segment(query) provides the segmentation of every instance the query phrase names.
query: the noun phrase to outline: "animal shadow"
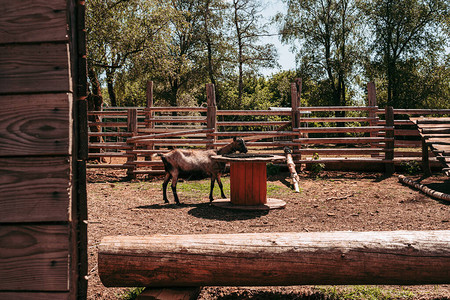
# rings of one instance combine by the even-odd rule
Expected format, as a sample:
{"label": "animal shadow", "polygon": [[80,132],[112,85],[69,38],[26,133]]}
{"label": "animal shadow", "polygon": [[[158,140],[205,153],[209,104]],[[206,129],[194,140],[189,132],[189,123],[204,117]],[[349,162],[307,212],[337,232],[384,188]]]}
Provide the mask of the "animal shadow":
{"label": "animal shadow", "polygon": [[226,209],[214,206],[209,203],[197,205],[195,207],[188,211],[188,214],[198,218],[213,220],[226,221],[246,220],[258,218],[268,214],[268,211],[245,211]]}
{"label": "animal shadow", "polygon": [[182,204],[171,203],[169,204],[163,203],[159,204],[155,204],[138,206],[133,209],[180,209],[188,207],[195,207],[203,204],[188,204],[180,203]]}

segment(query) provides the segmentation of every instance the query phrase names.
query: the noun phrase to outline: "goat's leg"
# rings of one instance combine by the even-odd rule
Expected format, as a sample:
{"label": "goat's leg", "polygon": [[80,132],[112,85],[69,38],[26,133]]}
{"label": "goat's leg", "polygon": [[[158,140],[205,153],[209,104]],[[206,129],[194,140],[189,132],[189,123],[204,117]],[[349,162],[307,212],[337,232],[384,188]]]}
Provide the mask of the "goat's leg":
{"label": "goat's leg", "polygon": [[176,188],[178,177],[178,173],[174,173],[173,175],[172,173],[172,184],[171,186],[175,202],[177,203],[175,204],[180,204],[180,203],[179,199],[177,195]]}
{"label": "goat's leg", "polygon": [[213,174],[213,176],[211,178],[210,194],[209,196],[210,202],[214,201],[213,194],[214,186],[216,178]]}
{"label": "goat's leg", "polygon": [[169,180],[170,182],[171,177],[172,177],[170,173],[166,173],[162,187],[163,187],[163,199],[165,203],[169,203],[169,201],[167,197],[167,187]]}
{"label": "goat's leg", "polygon": [[219,186],[221,192],[221,196],[223,199],[227,197],[226,196],[224,193],[223,189],[223,185],[221,181],[221,175],[219,174],[217,174],[217,182]]}

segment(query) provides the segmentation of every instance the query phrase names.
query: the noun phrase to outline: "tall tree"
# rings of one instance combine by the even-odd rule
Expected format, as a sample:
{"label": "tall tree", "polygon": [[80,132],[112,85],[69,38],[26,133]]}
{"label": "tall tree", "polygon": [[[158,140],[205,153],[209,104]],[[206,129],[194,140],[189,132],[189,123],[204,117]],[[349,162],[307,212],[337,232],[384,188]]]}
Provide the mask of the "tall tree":
{"label": "tall tree", "polygon": [[359,28],[360,24],[354,0],[286,0],[288,7],[286,15],[277,15],[276,20],[280,22],[280,31],[283,43],[292,44],[297,40],[300,46],[296,48],[300,67],[307,67],[301,72],[308,73],[318,82],[325,81],[330,95],[330,102],[334,105],[348,105],[347,91],[352,79],[352,73],[359,61],[360,51],[359,43],[360,39]]}
{"label": "tall tree", "polygon": [[225,13],[228,6],[226,2],[222,0],[199,0],[202,1],[203,18],[201,20],[203,27],[203,41],[206,52],[205,62],[204,63],[207,67],[207,72],[210,83],[213,83],[216,89],[216,102],[218,107],[222,107],[220,88],[221,81],[227,76],[225,71],[223,70],[231,68],[230,61],[230,47],[227,41],[226,22]]}
{"label": "tall tree", "polygon": [[368,19],[373,33],[372,49],[375,54],[374,65],[383,73],[387,83],[387,105],[399,107],[403,106],[400,99],[404,85],[410,77],[407,73],[417,68],[415,63],[426,57],[434,56],[439,52],[443,52],[444,41],[449,38],[442,23],[448,21],[449,5],[448,1],[442,0],[367,0],[360,2],[361,7]]}
{"label": "tall tree", "polygon": [[172,31],[170,40],[167,46],[166,58],[161,61],[171,66],[171,69],[166,69],[166,78],[171,90],[168,93],[170,105],[177,106],[177,99],[180,88],[187,85],[190,80],[196,78],[203,68],[197,64],[198,60],[201,55],[201,37],[202,31],[200,19],[201,19],[201,6],[198,0],[172,0],[171,7],[175,13],[175,17],[171,22]]}
{"label": "tall tree", "polygon": [[115,77],[117,73],[126,69],[132,58],[139,53],[155,45],[154,41],[158,39],[157,37],[167,28],[168,18],[165,8],[158,3],[152,1],[138,0],[129,0],[125,1],[115,0],[89,0],[87,3],[87,15],[86,19],[88,54],[88,64],[90,69],[98,74],[105,76],[111,105],[116,106],[117,104],[114,87]]}
{"label": "tall tree", "polygon": [[231,5],[231,20],[233,48],[235,60],[238,70],[238,92],[237,107],[241,107],[244,88],[244,75],[257,73],[260,67],[273,67],[277,64],[276,59],[277,55],[276,50],[273,44],[265,44],[261,43],[261,37],[268,34],[266,26],[261,24],[261,9],[262,5],[259,1],[249,0],[232,0]]}

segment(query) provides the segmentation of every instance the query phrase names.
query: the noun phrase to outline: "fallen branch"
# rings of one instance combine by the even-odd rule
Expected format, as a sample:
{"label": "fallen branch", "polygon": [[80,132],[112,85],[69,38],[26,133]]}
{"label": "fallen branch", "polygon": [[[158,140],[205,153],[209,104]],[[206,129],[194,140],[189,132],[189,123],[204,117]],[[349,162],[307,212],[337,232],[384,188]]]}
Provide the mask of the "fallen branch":
{"label": "fallen branch", "polygon": [[399,181],[405,184],[415,188],[430,196],[441,200],[450,201],[450,195],[440,192],[431,189],[424,185],[414,181],[408,178],[403,175],[399,175]]}
{"label": "fallen branch", "polygon": [[289,147],[285,147],[284,150],[286,157],[287,165],[289,169],[293,183],[295,191],[295,192],[299,193],[300,192],[299,185],[299,179],[294,162],[292,156],[292,151]]}
{"label": "fallen branch", "polygon": [[337,200],[343,200],[353,196],[355,194],[351,193],[353,194],[349,194],[345,196],[339,197],[331,197],[326,199],[326,201]]}

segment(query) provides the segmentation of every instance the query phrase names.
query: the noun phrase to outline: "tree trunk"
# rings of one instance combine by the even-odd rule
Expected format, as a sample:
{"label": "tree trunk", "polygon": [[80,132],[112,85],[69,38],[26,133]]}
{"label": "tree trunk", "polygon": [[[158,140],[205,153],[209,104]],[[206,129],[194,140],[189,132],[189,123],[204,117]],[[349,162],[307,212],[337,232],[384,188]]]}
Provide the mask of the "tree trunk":
{"label": "tree trunk", "polygon": [[[177,96],[179,88],[180,87],[178,79],[174,79],[171,83],[171,89],[169,98],[170,106],[177,106]],[[173,116],[177,116],[178,113],[176,111],[172,111],[171,114]]]}
{"label": "tree trunk", "polygon": [[[102,109],[103,100],[101,90],[100,84],[98,80],[97,76],[93,69],[90,69],[88,73],[89,79],[91,86],[90,92],[87,97],[88,107],[88,111],[101,111]],[[88,139],[90,143],[98,143],[102,141],[102,138],[99,136],[92,136]],[[102,128],[98,125],[90,125],[89,128],[91,132],[101,132]],[[101,120],[97,114],[93,116],[89,116],[88,119],[91,122],[100,122]],[[92,148],[88,150],[91,153],[100,153],[100,149],[96,148]],[[96,158],[92,160],[97,160]]]}
{"label": "tree trunk", "polygon": [[93,69],[90,69],[88,73],[89,79],[91,84],[91,88],[90,95],[92,95],[88,100],[88,110],[91,111],[100,111],[102,108],[103,101],[100,84],[98,80],[97,76]]}
{"label": "tree trunk", "polygon": [[155,287],[200,286],[318,285],[342,285],[379,284],[402,285],[429,284],[450,284],[450,231],[388,231],[386,232],[332,232],[286,233],[212,234],[180,235],[126,236],[111,236],[103,238],[98,248],[98,271],[103,284],[108,287],[117,286],[148,286]]}
{"label": "tree trunk", "polygon": [[210,7],[210,0],[207,0],[205,4],[204,17],[204,21],[205,39],[207,51],[208,68],[208,72],[210,80],[212,84],[216,85],[216,82],[213,69],[212,48],[212,44],[210,36],[209,25]]}
{"label": "tree trunk", "polygon": [[116,95],[115,95],[113,83],[113,74],[112,74],[109,72],[107,72],[107,79],[106,77],[108,93],[110,98],[111,106],[113,107],[117,107]]}
{"label": "tree trunk", "polygon": [[239,71],[238,77],[239,75],[238,82],[238,99],[237,108],[241,108],[242,104],[243,88],[243,44],[241,34],[241,29],[239,25],[238,6],[238,1],[234,0],[234,23],[236,31],[238,46],[238,73]]}

